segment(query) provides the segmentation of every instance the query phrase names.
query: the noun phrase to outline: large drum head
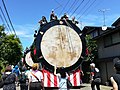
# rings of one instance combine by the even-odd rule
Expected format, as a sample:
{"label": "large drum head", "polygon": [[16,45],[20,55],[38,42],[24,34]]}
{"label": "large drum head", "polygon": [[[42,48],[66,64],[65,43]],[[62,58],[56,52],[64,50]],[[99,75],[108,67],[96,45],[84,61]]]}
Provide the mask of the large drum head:
{"label": "large drum head", "polygon": [[82,43],[80,37],[76,31],[70,27],[69,27],[65,25],[56,25],[52,27],[47,30],[44,34],[42,38],[42,40],[40,45],[42,54],[46,61],[50,64],[54,66],[61,67],[67,67],[71,66],[76,63],[79,59],[81,55],[82,51]]}

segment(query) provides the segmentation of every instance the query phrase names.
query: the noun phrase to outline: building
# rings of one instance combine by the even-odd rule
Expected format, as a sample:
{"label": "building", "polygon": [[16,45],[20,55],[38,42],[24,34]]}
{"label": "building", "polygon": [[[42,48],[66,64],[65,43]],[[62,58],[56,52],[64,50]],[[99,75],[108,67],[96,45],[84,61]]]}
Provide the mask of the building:
{"label": "building", "polygon": [[107,27],[107,29],[103,31],[102,28],[102,27],[89,26],[85,26],[82,31],[88,35],[90,35],[93,37],[91,38],[97,41],[98,51],[98,59],[96,61],[97,64],[98,62],[99,66],[102,79],[102,83],[105,84],[108,82],[109,82],[111,75],[113,75],[115,73],[114,66],[114,61],[119,60],[120,58],[120,18],[119,18],[110,26],[112,27]]}

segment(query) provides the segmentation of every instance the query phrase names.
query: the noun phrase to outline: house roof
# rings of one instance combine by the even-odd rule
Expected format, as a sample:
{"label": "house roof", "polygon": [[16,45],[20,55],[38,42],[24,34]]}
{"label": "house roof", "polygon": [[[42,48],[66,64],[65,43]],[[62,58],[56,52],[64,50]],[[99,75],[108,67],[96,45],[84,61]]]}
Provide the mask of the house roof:
{"label": "house roof", "polygon": [[102,27],[92,26],[85,26],[82,31],[82,33],[88,34],[89,33],[93,31],[93,30],[100,29]]}
{"label": "house roof", "polygon": [[[102,27],[98,26],[85,26],[82,31],[82,33],[88,34],[95,30],[101,30],[102,31]],[[103,32],[107,32],[112,29],[114,28],[112,27],[107,27],[107,30],[103,31]]]}
{"label": "house roof", "polygon": [[107,27],[107,30],[103,31],[102,28],[103,27],[99,27],[89,26],[85,26],[82,31],[82,33],[86,35],[87,34],[89,34],[95,30],[99,30],[103,32],[104,33],[102,33],[92,39],[97,39],[109,34],[120,30],[120,27],[112,28],[114,27]]}
{"label": "house roof", "polygon": [[112,26],[116,26],[119,22],[120,24],[120,17],[112,24]]}

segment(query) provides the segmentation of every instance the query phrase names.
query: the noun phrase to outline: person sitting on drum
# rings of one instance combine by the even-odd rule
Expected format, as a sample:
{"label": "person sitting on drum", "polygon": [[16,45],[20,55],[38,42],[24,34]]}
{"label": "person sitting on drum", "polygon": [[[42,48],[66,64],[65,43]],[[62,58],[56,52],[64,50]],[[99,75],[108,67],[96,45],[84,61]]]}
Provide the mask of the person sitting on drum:
{"label": "person sitting on drum", "polygon": [[65,20],[63,19],[68,20],[69,19],[67,14],[65,12],[64,14],[61,18],[61,20]]}
{"label": "person sitting on drum", "polygon": [[50,15],[50,21],[57,20],[57,16],[55,15],[53,9]]}
{"label": "person sitting on drum", "polygon": [[34,37],[35,39],[37,36],[37,30],[35,30]]}
{"label": "person sitting on drum", "polygon": [[74,24],[78,24],[79,22],[75,20],[75,17],[72,17],[72,21]]}
{"label": "person sitting on drum", "polygon": [[48,23],[46,17],[44,16],[42,16],[42,20],[41,20],[37,23],[40,23],[40,27],[41,27],[45,24]]}

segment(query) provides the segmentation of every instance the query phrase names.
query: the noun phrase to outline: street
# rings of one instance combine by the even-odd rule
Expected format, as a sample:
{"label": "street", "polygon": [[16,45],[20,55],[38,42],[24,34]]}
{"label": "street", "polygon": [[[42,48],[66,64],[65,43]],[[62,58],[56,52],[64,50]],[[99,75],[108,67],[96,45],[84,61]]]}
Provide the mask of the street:
{"label": "street", "polygon": [[[74,90],[91,90],[90,84],[82,84],[80,89],[71,89]],[[101,90],[111,90],[113,88],[109,86],[100,85],[102,86],[100,86]],[[16,90],[20,90],[20,86],[19,88],[18,86]],[[0,90],[3,90],[2,87]]]}
{"label": "street", "polygon": [[[91,90],[91,88],[90,84],[83,84],[82,86],[84,87],[79,90]],[[113,87],[101,85],[100,88],[102,90],[111,90],[112,88]]]}

